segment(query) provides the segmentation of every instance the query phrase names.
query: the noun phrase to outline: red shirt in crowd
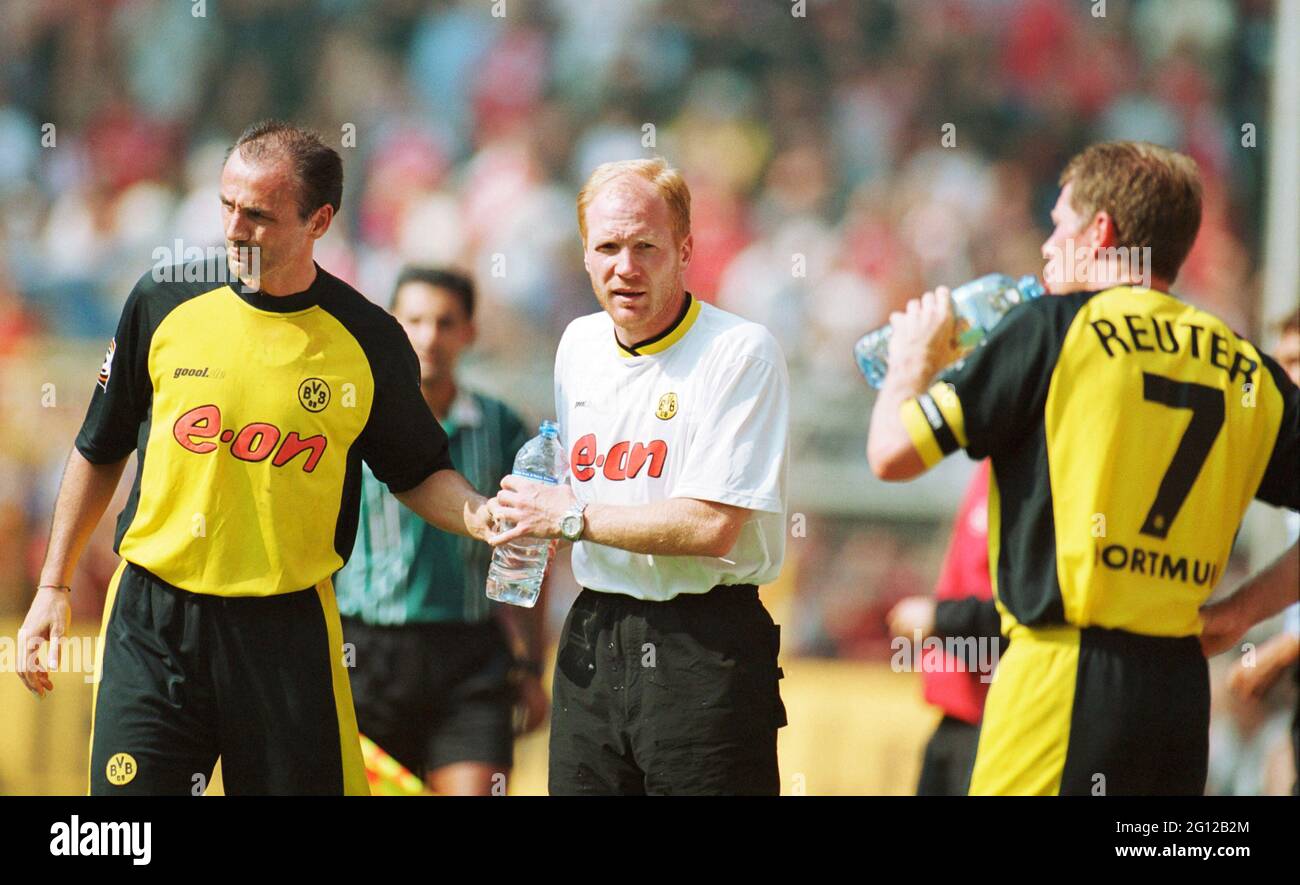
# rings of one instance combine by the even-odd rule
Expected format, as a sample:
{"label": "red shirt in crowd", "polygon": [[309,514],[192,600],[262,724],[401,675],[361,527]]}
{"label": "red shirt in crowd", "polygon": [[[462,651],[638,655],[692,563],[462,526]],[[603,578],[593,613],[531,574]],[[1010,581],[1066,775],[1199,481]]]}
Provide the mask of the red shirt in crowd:
{"label": "red shirt in crowd", "polygon": [[[944,620],[942,603],[974,598],[991,604],[992,590],[989,572],[987,505],[990,466],[987,459],[980,463],[957,513],[952,536],[935,592],[940,607],[936,614],[936,634],[941,635]],[[973,724],[979,724],[989,684],[981,681],[981,675],[945,652],[943,671],[923,672],[924,696],[927,702],[939,707],[948,715]],[[964,630],[960,635],[973,635],[979,631]]]}

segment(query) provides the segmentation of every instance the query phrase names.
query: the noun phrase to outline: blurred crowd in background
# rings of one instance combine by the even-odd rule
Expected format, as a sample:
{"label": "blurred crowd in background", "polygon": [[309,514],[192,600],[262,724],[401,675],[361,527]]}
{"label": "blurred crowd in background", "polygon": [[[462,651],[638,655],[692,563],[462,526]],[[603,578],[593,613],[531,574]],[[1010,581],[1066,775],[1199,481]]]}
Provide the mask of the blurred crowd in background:
{"label": "blurred crowd in background", "polygon": [[[1263,151],[1241,147],[1241,124],[1264,122],[1270,3],[1188,0],[1109,3],[1105,17],[1092,17],[1089,4],[1051,0],[809,1],[801,19],[786,0],[621,0],[597,4],[584,0],[206,0],[198,18],[193,0],[14,0],[5,4],[0,71],[0,194],[6,259],[0,344],[31,329],[99,338],[110,332],[127,290],[158,249],[219,243],[217,183],[225,149],[248,122],[274,115],[313,125],[343,149],[347,184],[342,214],[322,247],[321,263],[381,300],[404,261],[452,263],[474,270],[483,291],[484,352],[499,360],[545,356],[569,318],[594,306],[580,263],[573,203],[576,188],[597,163],[660,153],[682,169],[693,191],[696,253],[688,284],[702,298],[764,322],[781,337],[792,366],[836,376],[853,372],[843,355],[855,335],[925,287],[989,271],[1034,272],[1061,165],[1082,144],[1112,137],[1145,139],[1184,149],[1200,162],[1207,184],[1205,220],[1196,249],[1179,282],[1179,293],[1249,327]],[[519,348],[522,324],[536,332]],[[49,122],[54,146],[41,144]]]}
{"label": "blurred crowd in background", "polygon": [[[697,296],[767,325],[785,348],[797,391],[861,390],[861,411],[849,417],[859,460],[869,400],[849,356],[853,340],[923,289],[992,272],[1035,274],[1061,167],[1084,144],[1111,138],[1150,140],[1185,151],[1199,162],[1206,182],[1203,228],[1174,291],[1262,339],[1256,305],[1265,154],[1255,144],[1266,121],[1273,4],[1267,0],[1139,0],[1098,4],[1047,0],[805,0],[735,0],[6,0],[0,10],[0,346],[0,558],[25,565],[0,577],[0,609],[25,609],[64,455],[79,424],[100,355],[133,282],[154,263],[221,242],[217,188],[225,151],[246,124],[274,115],[312,126],[341,151],[346,172],[342,212],[318,249],[318,262],[381,303],[405,262],[455,265],[473,273],[481,290],[479,365],[549,375],[555,344],[570,319],[597,309],[582,267],[574,208],[575,192],[592,168],[607,160],[660,154],[682,169],[692,190],[695,251],[687,286]],[[947,515],[905,526],[863,515],[858,521],[828,520],[793,549],[801,607],[824,615],[799,626],[794,652],[882,659],[889,648],[883,615],[894,599],[930,588],[946,541]],[[87,564],[93,584],[107,575],[112,525],[106,519]],[[54,408],[39,399],[46,376],[66,379]],[[541,418],[550,404],[519,402],[525,413]]]}

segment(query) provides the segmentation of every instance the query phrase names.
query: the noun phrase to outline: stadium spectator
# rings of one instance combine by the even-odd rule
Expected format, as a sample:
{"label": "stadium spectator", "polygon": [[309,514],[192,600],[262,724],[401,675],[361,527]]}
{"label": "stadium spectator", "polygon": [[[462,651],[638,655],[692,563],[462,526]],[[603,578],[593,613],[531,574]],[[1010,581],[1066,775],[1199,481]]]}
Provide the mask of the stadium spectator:
{"label": "stadium spectator", "polygon": [[[922,672],[925,700],[945,713],[925,749],[917,795],[967,795],[978,743],[979,727],[992,672],[981,669],[981,663],[997,662],[1005,648],[1000,635],[1000,625],[989,576],[987,502],[990,465],[987,460],[981,463],[958,509],[949,546],[934,596],[912,596],[898,602],[888,615],[891,632],[914,642],[917,636],[960,639],[965,654],[953,654],[946,646],[938,667],[926,667]],[[980,643],[998,643],[996,655],[979,656]]]}
{"label": "stadium spectator", "polygon": [[[1284,611],[1281,631],[1260,644],[1248,663],[1245,658],[1233,663],[1227,678],[1229,689],[1244,702],[1259,701],[1284,673],[1290,672],[1300,686],[1300,621],[1300,601],[1295,601]],[[1300,385],[1300,304],[1279,326],[1279,340],[1275,352],[1278,362],[1295,384]],[[1295,777],[1293,791],[1300,795],[1300,698],[1297,698],[1297,708],[1292,718],[1291,735]],[[1300,513],[1285,513],[1289,541],[1293,543],[1300,537]],[[1300,587],[1296,587],[1295,595],[1300,596]]]}
{"label": "stadium spectator", "polygon": [[[1300,586],[1300,543],[1294,543],[1272,565],[1250,578],[1229,596],[1202,609],[1204,628],[1200,638],[1206,656],[1218,654],[1236,646],[1249,628],[1296,604],[1296,588]],[[1237,690],[1232,703],[1248,713],[1260,706],[1260,701],[1243,690]],[[1259,765],[1255,765],[1254,770],[1246,772],[1248,777],[1260,777]],[[1296,746],[1296,724],[1293,718],[1292,728],[1293,754]],[[1270,662],[1265,662],[1266,669],[1275,669]],[[1296,770],[1300,772],[1300,760],[1296,760]],[[1292,789],[1295,793],[1300,786],[1293,784]],[[1287,652],[1273,652],[1280,657]],[[1235,722],[1224,727],[1232,728]]]}

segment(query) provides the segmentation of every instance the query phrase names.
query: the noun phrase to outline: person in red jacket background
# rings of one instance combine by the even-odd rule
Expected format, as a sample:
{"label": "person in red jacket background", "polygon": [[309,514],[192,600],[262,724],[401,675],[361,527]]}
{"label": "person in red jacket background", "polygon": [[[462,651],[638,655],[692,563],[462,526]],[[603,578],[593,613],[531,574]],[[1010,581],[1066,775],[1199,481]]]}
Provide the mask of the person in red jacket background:
{"label": "person in red jacket background", "polygon": [[[972,637],[977,642],[959,647],[964,650],[991,642],[999,642],[998,654],[1004,649],[989,573],[987,507],[989,462],[984,460],[979,465],[957,512],[951,539],[934,595],[907,597],[895,605],[888,615],[890,628],[896,635],[913,638],[919,629],[921,636]],[[978,744],[979,728],[991,673],[981,672],[979,659],[990,660],[987,654],[965,660],[945,650],[942,669],[923,670],[924,700],[941,709],[945,714],[926,746],[917,795],[966,795]]]}

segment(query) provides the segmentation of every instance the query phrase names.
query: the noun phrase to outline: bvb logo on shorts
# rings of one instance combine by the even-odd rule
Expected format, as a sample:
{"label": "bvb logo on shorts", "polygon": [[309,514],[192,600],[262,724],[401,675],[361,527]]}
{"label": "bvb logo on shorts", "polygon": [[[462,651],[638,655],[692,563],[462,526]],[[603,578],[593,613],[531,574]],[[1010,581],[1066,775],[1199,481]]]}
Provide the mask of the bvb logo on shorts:
{"label": "bvb logo on shorts", "polygon": [[325,381],[319,378],[308,378],[301,383],[298,390],[299,402],[309,411],[315,413],[319,412],[326,408],[330,400],[330,390]]}
{"label": "bvb logo on shorts", "polygon": [[133,780],[138,770],[138,765],[131,755],[124,753],[119,753],[111,755],[106,768],[106,779],[115,786],[124,786]]}
{"label": "bvb logo on shorts", "polygon": [[663,420],[668,420],[674,417],[677,412],[678,403],[676,393],[670,392],[663,395],[659,400],[656,412],[656,417]]}

